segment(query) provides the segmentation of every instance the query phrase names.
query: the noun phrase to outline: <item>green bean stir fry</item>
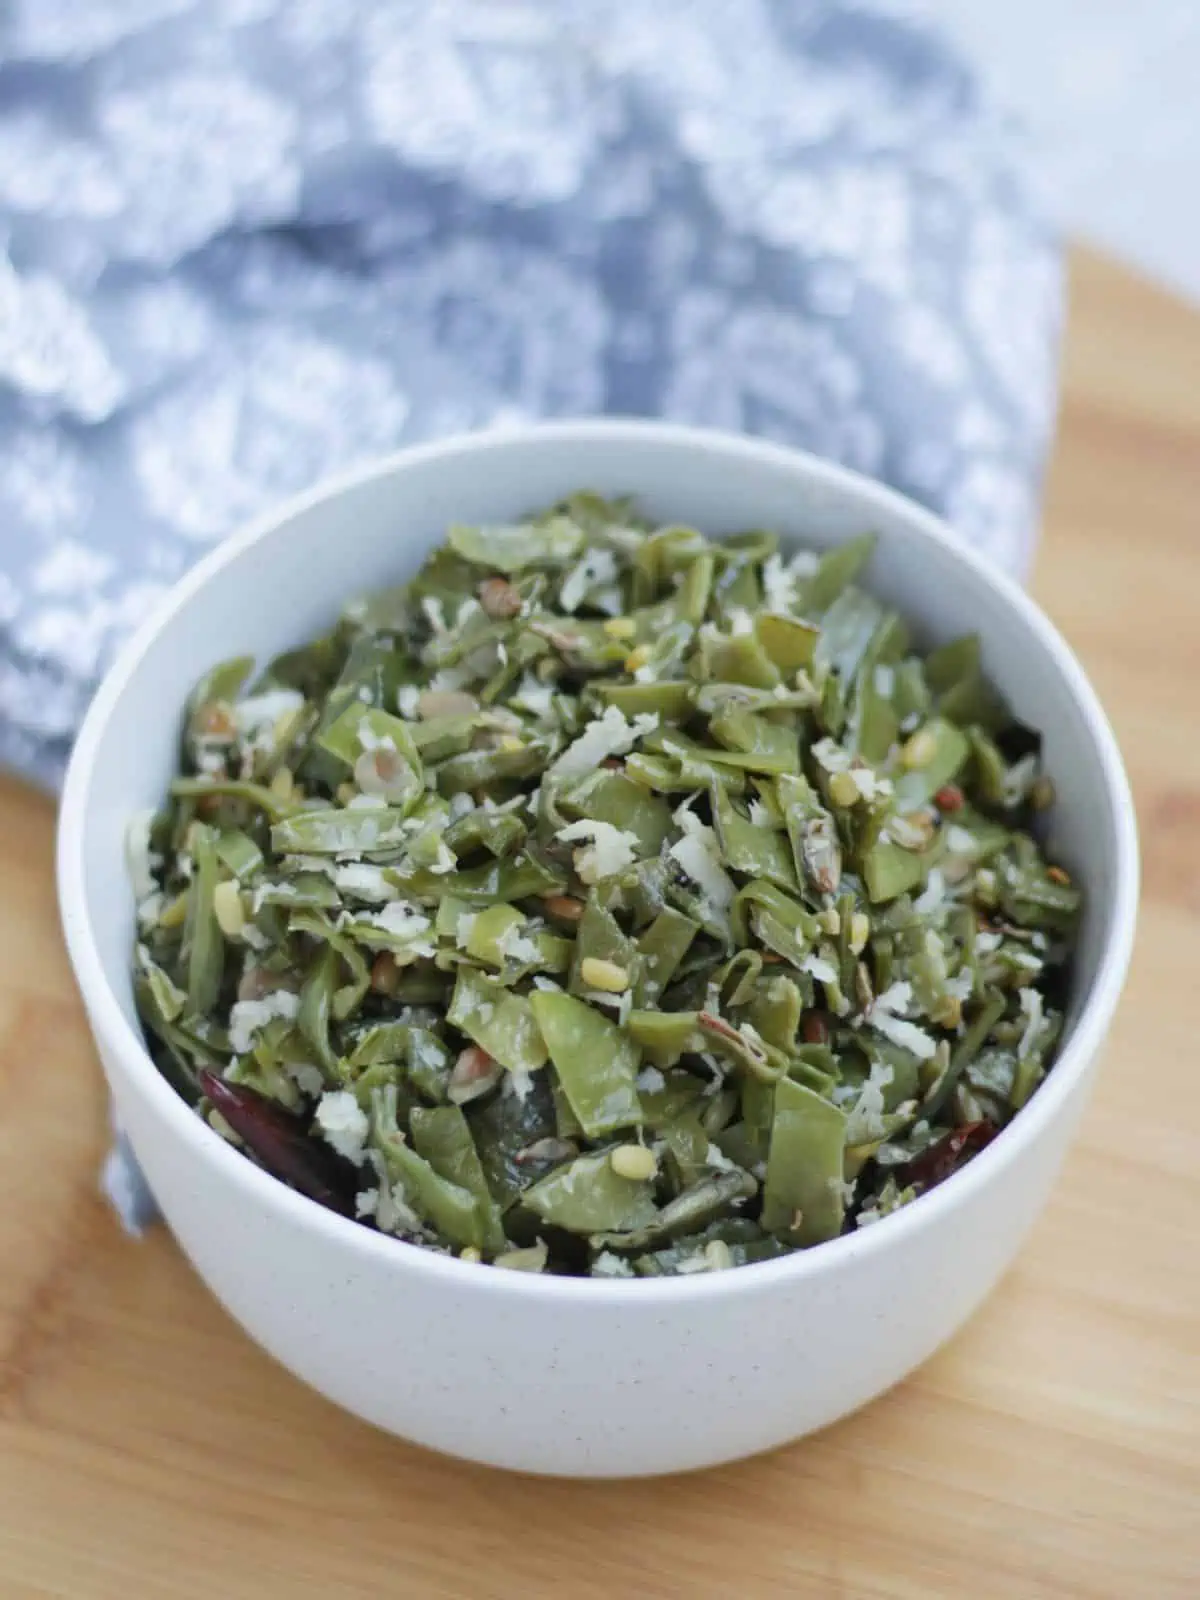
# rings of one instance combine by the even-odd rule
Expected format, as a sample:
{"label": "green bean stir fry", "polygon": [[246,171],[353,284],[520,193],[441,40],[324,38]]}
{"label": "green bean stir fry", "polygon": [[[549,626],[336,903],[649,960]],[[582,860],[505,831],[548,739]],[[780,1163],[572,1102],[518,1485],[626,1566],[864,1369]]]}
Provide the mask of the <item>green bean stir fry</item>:
{"label": "green bean stir fry", "polygon": [[1044,1077],[1059,1035],[1081,893],[1029,831],[1053,799],[1034,732],[1015,722],[984,676],[974,636],[919,654],[901,617],[858,585],[873,540],[790,554],[766,531],[711,541],[690,527],[654,525],[628,503],[581,493],[524,523],[453,527],[411,583],[350,605],[331,633],[277,658],[255,679],[249,658],[216,665],[188,700],[179,775],[164,809],[134,818],[128,847],[138,906],[135,994],[158,1067],[221,1137],[299,1192],[394,1237],[498,1267],[600,1278],[689,1274],[772,1259],[877,1221],[957,1170],[1021,1109]]}

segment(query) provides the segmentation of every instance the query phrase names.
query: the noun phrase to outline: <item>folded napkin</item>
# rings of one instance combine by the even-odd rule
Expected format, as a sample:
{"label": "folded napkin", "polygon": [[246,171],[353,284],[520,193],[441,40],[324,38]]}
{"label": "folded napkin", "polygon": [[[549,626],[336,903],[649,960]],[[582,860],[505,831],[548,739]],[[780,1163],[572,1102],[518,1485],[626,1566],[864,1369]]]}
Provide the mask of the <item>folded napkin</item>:
{"label": "folded napkin", "polygon": [[[95,683],[125,632],[205,547],[252,514],[352,461],[448,431],[599,412],[650,414],[750,431],[801,445],[887,480],[947,516],[964,538],[1019,575],[1031,554],[1043,462],[1053,427],[1062,270],[1017,133],[986,103],[968,66],[892,0],[390,0],[89,0],[15,0],[0,21],[0,704],[0,761],[53,787]],[[131,1226],[148,1213],[149,1200],[119,1142],[107,1169],[108,1192]]]}

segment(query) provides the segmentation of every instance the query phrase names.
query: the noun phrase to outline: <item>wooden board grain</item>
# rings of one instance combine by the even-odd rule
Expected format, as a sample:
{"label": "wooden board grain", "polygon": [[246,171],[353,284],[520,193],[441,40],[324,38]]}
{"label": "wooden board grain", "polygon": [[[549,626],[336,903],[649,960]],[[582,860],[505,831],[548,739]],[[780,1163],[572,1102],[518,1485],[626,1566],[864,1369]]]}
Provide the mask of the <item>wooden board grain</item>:
{"label": "wooden board grain", "polygon": [[736,1468],[644,1485],[556,1484],[474,1469],[409,1448],[348,1419],[272,1366],[213,1303],[163,1232],[136,1244],[124,1239],[94,1193],[105,1128],[101,1085],[57,933],[52,897],[50,805],[9,782],[0,791],[0,1596],[138,1597],[363,1596],[495,1597],[716,1596],[988,1600],[1174,1600],[1200,1594],[1200,1163],[1200,1076],[1195,1039],[1200,957],[1200,315],[1094,257],[1077,260],[1062,427],[1035,590],[1082,655],[1111,711],[1131,767],[1145,845],[1145,896],[1136,961],[1098,1092],[1054,1200],[1012,1273],[963,1335],[902,1388],[824,1435]]}

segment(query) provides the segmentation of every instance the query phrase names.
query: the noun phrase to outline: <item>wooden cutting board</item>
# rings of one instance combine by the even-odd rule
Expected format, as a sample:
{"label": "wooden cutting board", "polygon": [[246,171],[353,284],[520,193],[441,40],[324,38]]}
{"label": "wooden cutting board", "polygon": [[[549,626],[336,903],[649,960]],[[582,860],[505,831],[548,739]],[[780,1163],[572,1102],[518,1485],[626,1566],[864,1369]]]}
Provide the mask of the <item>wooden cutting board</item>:
{"label": "wooden cutting board", "polygon": [[104,1093],[58,936],[51,878],[52,808],[12,782],[0,788],[0,1596],[238,1599],[245,1596],[644,1597],[734,1596],[1164,1600],[1200,1596],[1200,861],[1200,316],[1104,261],[1077,259],[1063,421],[1035,590],[1082,656],[1114,718],[1132,773],[1144,837],[1145,895],[1137,957],[1100,1086],[1060,1186],[1015,1269],[964,1333],[905,1386],[826,1434],[736,1468],[635,1485],[548,1483],[471,1468],[407,1447],[341,1415],[262,1356],[213,1302],[162,1230],[138,1244],[125,1238],[95,1193],[105,1134]]}

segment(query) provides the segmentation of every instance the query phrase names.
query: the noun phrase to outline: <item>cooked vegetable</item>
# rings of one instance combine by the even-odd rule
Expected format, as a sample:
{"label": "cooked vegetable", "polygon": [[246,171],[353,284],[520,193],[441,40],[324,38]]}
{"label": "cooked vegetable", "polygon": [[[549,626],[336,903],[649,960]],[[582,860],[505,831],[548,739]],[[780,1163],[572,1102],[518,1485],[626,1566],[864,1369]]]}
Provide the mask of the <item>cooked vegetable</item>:
{"label": "cooked vegetable", "polygon": [[454,528],[410,584],[350,606],[330,633],[273,661],[256,682],[245,658],[213,668],[184,708],[180,769],[162,811],[130,825],[130,864],[139,903],[134,992],[156,1062],[217,1132],[285,1184],[398,1239],[515,1270],[632,1279],[717,1271],[813,1247],[902,1207],[974,1157],[1033,1095],[1053,1060],[1082,895],[1064,868],[1044,857],[1033,828],[1054,798],[1034,732],[1014,722],[985,677],[974,637],[915,654],[903,619],[857,585],[873,542],[784,556],[763,531],[712,543],[692,528],[653,526],[630,505],[583,493],[523,523]]}

